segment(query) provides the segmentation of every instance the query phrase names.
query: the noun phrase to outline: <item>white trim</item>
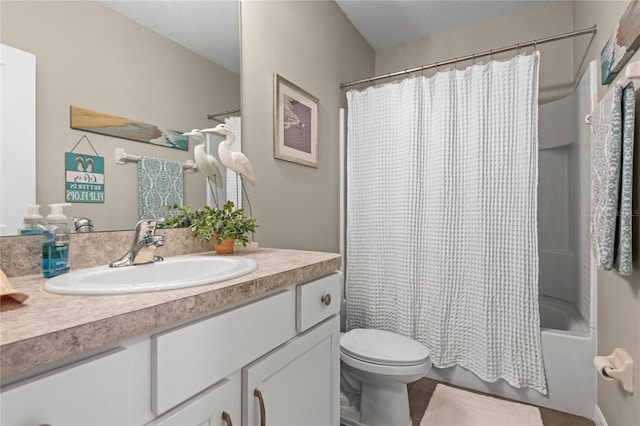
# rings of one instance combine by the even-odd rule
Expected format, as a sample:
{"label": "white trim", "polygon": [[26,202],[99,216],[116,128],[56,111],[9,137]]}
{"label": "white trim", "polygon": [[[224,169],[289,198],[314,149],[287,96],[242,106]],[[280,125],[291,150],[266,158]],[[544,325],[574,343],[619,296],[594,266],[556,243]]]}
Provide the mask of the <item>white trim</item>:
{"label": "white trim", "polygon": [[339,242],[340,252],[342,259],[340,271],[341,287],[342,292],[340,317],[341,319],[341,331],[346,329],[346,269],[347,265],[346,250],[346,184],[346,160],[347,126],[346,128],[347,111],[344,107],[339,109],[339,124],[340,128],[339,145],[340,190],[339,213],[340,222],[339,231]]}
{"label": "white trim", "polygon": [[0,43],[0,208],[0,236],[17,235],[28,207],[36,204],[36,55]]}
{"label": "white trim", "polygon": [[345,256],[346,252],[345,239],[346,241],[346,109],[341,108],[339,112],[339,123],[340,127],[339,144],[339,149],[340,153],[339,157],[340,177],[340,199],[339,203],[340,209],[340,224],[339,229],[340,235],[339,240],[340,252],[342,256],[341,273],[342,271],[344,277],[346,260]]}
{"label": "white trim", "polygon": [[593,420],[596,425],[597,426],[608,426],[608,425],[604,416],[598,405],[595,406],[594,416]]}

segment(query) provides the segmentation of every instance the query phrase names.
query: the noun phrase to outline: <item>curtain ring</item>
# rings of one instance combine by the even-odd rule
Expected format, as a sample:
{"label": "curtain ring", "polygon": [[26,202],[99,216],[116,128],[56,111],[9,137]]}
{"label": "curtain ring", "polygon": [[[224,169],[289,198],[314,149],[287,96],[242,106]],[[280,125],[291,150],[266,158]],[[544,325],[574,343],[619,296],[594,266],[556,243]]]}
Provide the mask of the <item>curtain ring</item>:
{"label": "curtain ring", "polygon": [[455,60],[454,64],[454,69],[457,70],[458,70],[457,67],[458,63],[458,59],[457,57],[453,59]]}
{"label": "curtain ring", "polygon": [[409,76],[408,69],[405,69],[405,76],[408,77]]}
{"label": "curtain ring", "polygon": [[439,63],[437,62],[435,62],[435,66],[437,70],[437,72],[440,72]]}
{"label": "curtain ring", "polygon": [[476,56],[474,52],[472,55],[472,65],[475,65],[476,63],[475,64]]}
{"label": "curtain ring", "polygon": [[388,73],[388,77],[387,75],[388,79],[388,83],[391,83],[391,73]]}
{"label": "curtain ring", "polygon": [[537,42],[534,38],[533,45],[533,51],[535,54]]}
{"label": "curtain ring", "polygon": [[520,46],[520,44],[518,43],[516,44],[517,48],[518,55],[522,54],[521,53]]}
{"label": "curtain ring", "polygon": [[490,50],[490,55],[493,62],[495,60],[493,52],[493,50]]}

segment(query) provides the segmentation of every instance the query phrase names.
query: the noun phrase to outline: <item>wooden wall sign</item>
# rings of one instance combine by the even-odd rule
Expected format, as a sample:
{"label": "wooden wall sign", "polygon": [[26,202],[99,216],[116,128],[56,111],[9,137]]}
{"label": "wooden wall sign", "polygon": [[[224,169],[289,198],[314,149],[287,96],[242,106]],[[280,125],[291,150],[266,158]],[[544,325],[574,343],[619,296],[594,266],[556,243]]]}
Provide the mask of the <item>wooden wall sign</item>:
{"label": "wooden wall sign", "polygon": [[609,39],[601,52],[601,68],[602,84],[609,84],[622,69],[628,60],[636,51],[640,45],[640,0],[632,0],[619,21],[615,32]]}
{"label": "wooden wall sign", "polygon": [[158,128],[157,126],[133,120],[81,108],[74,106],[70,106],[70,128],[126,139],[188,151],[188,136],[184,136],[183,132],[172,130]]}

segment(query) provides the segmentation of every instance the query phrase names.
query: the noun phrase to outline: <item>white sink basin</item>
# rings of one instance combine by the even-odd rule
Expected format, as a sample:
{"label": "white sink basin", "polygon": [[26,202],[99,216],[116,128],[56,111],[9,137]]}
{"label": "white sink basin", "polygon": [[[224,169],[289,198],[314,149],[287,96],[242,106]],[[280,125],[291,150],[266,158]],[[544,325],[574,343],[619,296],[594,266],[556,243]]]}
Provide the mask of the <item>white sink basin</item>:
{"label": "white sink basin", "polygon": [[111,268],[107,266],[102,266],[65,274],[47,280],[44,287],[48,292],[78,295],[104,295],[155,291],[182,288],[218,282],[238,277],[253,272],[257,267],[255,261],[246,258],[233,256],[189,256],[170,259],[148,264]]}

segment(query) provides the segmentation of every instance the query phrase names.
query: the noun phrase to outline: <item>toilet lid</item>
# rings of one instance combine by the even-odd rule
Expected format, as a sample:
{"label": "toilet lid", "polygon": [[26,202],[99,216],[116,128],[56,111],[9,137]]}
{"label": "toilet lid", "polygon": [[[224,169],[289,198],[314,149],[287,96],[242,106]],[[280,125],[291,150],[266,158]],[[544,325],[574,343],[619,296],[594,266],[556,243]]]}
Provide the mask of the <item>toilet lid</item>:
{"label": "toilet lid", "polygon": [[428,349],[422,344],[407,337],[392,332],[373,329],[354,329],[342,335],[340,342],[341,349],[345,354],[364,361],[378,364],[395,365],[415,365],[420,364],[426,361],[429,355]]}

